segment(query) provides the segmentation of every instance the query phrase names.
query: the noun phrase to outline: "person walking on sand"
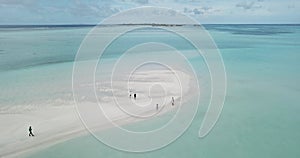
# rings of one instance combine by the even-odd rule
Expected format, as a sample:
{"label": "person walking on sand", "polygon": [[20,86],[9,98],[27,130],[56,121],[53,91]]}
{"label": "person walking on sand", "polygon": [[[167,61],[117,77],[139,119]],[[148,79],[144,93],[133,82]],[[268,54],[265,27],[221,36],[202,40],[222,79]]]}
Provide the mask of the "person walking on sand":
{"label": "person walking on sand", "polygon": [[175,100],[174,102],[174,97],[172,97],[172,106],[174,106],[175,102],[174,104]]}
{"label": "person walking on sand", "polygon": [[32,132],[32,128],[33,127],[29,126],[29,137],[31,136],[35,136],[34,135]]}
{"label": "person walking on sand", "polygon": [[137,96],[135,92],[134,94],[134,99],[136,99],[136,95]]}
{"label": "person walking on sand", "polygon": [[156,112],[158,109],[158,104],[156,104]]}

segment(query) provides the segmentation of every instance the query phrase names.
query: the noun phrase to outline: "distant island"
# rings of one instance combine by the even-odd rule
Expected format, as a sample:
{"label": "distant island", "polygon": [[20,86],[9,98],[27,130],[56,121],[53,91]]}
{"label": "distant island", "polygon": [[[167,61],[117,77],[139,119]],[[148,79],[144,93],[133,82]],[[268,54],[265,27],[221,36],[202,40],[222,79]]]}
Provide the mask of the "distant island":
{"label": "distant island", "polygon": [[115,26],[154,26],[152,27],[157,26],[173,27],[184,26],[200,26],[200,24],[192,24],[194,25],[188,24],[166,24],[148,23],[127,23],[129,24],[125,23],[127,24],[54,24],[48,25],[44,24],[40,25],[4,25],[0,25],[0,28],[51,28],[68,27],[93,27],[98,26],[102,27]]}

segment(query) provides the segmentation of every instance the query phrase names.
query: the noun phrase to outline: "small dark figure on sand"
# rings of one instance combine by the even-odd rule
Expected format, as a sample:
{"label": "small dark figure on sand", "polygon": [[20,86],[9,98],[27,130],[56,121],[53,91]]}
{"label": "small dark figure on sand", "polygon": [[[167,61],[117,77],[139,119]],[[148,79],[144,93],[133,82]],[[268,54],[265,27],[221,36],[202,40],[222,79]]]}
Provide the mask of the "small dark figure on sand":
{"label": "small dark figure on sand", "polygon": [[135,92],[134,97],[134,99],[136,99],[136,95],[137,96]]}
{"label": "small dark figure on sand", "polygon": [[158,110],[158,104],[156,104],[156,110]]}
{"label": "small dark figure on sand", "polygon": [[132,91],[130,89],[129,94],[130,99],[132,95]]}
{"label": "small dark figure on sand", "polygon": [[34,134],[32,132],[32,128],[33,127],[29,126],[29,136],[34,136]]}
{"label": "small dark figure on sand", "polygon": [[174,97],[172,97],[172,105],[173,107],[175,103],[174,102]]}

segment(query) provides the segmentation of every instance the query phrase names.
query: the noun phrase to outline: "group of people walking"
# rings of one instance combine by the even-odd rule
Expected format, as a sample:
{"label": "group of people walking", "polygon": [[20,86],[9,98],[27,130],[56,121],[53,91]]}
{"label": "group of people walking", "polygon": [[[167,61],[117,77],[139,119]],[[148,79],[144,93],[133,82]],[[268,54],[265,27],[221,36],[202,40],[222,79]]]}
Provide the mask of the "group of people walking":
{"label": "group of people walking", "polygon": [[[137,94],[136,93],[132,93],[131,89],[129,92],[129,97],[132,98],[133,96],[134,100],[136,100],[137,96]],[[173,96],[171,102],[172,106],[176,105],[175,104],[175,100]],[[158,112],[159,107],[158,103],[157,105],[156,103],[156,109]]]}
{"label": "group of people walking", "polygon": [[[30,125],[28,131],[29,129],[29,138],[30,136],[34,137],[34,135],[32,131],[32,127]],[[137,94],[135,93],[132,94],[130,90],[129,98],[130,97],[131,99],[132,95],[134,99],[136,100],[137,96]],[[171,102],[172,106],[176,105],[175,104],[175,101],[173,96]],[[156,104],[156,111],[160,110],[159,109],[159,104]]]}
{"label": "group of people walking", "polygon": [[132,94],[132,91],[129,92],[129,96],[131,99],[132,95],[135,100],[137,96],[137,94],[135,93]]}

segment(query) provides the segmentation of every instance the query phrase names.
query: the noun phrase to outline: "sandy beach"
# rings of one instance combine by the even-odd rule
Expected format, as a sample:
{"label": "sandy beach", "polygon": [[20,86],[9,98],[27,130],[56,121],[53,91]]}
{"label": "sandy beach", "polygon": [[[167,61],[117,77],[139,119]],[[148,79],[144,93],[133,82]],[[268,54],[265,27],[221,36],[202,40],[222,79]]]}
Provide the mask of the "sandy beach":
{"label": "sandy beach", "polygon": [[[115,124],[122,125],[157,117],[171,110],[175,110],[181,104],[190,98],[187,94],[192,92],[191,81],[191,76],[179,70],[175,70],[171,73],[166,70],[147,70],[149,71],[137,72],[132,77],[134,81],[128,85],[135,88],[134,92],[138,94],[137,99],[129,96],[131,92],[126,87],[115,89],[109,89],[109,81],[96,83],[96,88],[98,92],[98,96],[99,102],[107,115]],[[75,103],[70,105],[50,106],[45,106],[42,108],[34,108],[21,106],[17,108],[2,108],[0,118],[1,122],[0,124],[3,130],[0,131],[0,157],[18,157],[50,146],[54,144],[62,142],[72,138],[89,134],[82,122],[76,110]],[[95,126],[90,128],[95,128],[98,130],[103,130],[114,126],[104,120],[95,120]],[[133,116],[129,115],[116,106],[113,97],[118,98],[118,104],[125,105],[126,110],[133,114]],[[28,128],[31,124],[33,128],[34,137],[28,137]],[[119,81],[114,83],[118,86],[128,82],[120,77]],[[90,108],[91,102],[83,99],[84,105]],[[163,101],[159,106],[159,111],[156,110],[155,102]],[[163,90],[159,88],[155,88],[154,84],[163,86]],[[175,100],[175,106],[172,106],[172,96]],[[145,89],[144,87],[152,86],[152,89]],[[134,117],[134,115],[146,116],[144,117]],[[113,91],[114,95],[106,92]],[[146,78],[152,78],[151,82]],[[93,115],[89,116],[93,120]],[[86,110],[92,110],[87,107]]]}

